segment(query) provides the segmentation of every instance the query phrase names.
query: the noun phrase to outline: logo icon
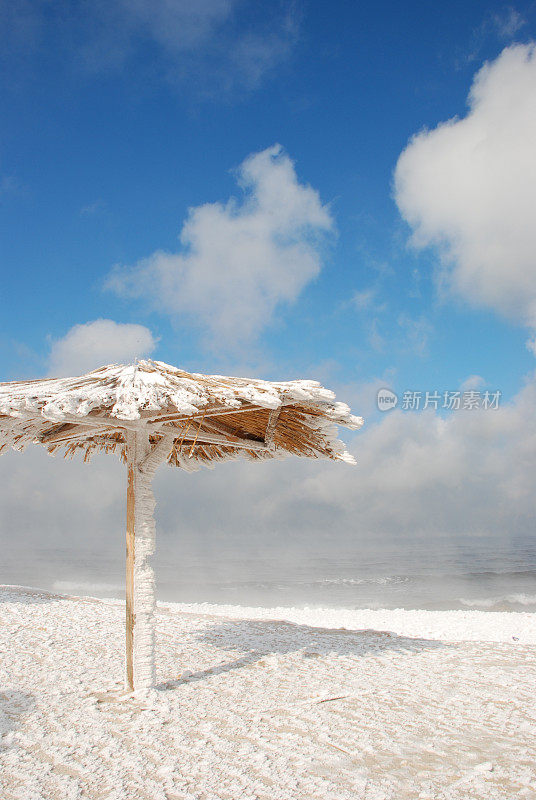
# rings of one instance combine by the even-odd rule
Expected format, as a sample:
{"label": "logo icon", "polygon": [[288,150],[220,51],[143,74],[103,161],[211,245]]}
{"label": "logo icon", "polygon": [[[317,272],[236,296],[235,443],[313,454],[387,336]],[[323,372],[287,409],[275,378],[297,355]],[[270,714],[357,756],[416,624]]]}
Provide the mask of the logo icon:
{"label": "logo icon", "polygon": [[383,388],[378,391],[377,396],[377,406],[380,411],[387,411],[391,410],[395,408],[398,402],[398,396],[393,392],[389,389]]}

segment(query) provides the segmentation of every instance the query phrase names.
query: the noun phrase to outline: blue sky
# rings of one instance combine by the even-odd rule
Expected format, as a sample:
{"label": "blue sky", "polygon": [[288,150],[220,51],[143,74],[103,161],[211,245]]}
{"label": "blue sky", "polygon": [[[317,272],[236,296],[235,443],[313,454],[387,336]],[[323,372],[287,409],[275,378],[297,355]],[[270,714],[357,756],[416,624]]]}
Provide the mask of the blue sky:
{"label": "blue sky", "polygon": [[[242,369],[271,377],[312,376],[337,385],[360,385],[377,379],[397,389],[456,389],[469,375],[481,375],[486,384],[511,398],[533,367],[533,356],[525,346],[527,331],[515,318],[502,319],[493,307],[476,308],[465,297],[441,296],[436,283],[439,255],[433,247],[418,252],[407,246],[411,231],[394,202],[393,171],[412,134],[467,112],[467,96],[474,76],[486,60],[496,59],[505,47],[532,39],[536,17],[534,4],[451,3],[440,6],[427,3],[281,3],[266,9],[262,3],[206,1],[192,20],[185,3],[138,5],[138,17],[128,4],[97,5],[18,2],[1,7],[2,55],[0,165],[3,284],[0,338],[4,380],[48,372],[51,347],[77,325],[103,319],[146,326],[158,342],[151,356],[187,367],[211,371]],[[299,184],[311,186],[331,215],[332,227],[318,244],[319,274],[308,279],[290,302],[277,302],[259,331],[241,342],[208,340],[195,313],[162,311],[162,304],[119,295],[104,287],[114,265],[133,265],[158,250],[180,252],[179,235],[190,208],[245,196],[236,182],[236,170],[246,157],[279,143],[294,164]]]}

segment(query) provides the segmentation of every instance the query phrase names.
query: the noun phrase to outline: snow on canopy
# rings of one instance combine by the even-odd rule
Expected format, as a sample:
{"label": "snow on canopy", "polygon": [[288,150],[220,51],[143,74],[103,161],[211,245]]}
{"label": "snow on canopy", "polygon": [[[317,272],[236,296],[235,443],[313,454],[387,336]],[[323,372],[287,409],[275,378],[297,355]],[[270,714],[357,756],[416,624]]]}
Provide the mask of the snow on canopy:
{"label": "snow on canopy", "polygon": [[66,456],[81,451],[86,461],[94,451],[117,451],[126,459],[126,431],[145,429],[152,444],[164,449],[169,464],[189,469],[242,455],[256,460],[289,455],[334,459],[355,463],[342,442],[337,439],[337,424],[357,430],[363,423],[362,417],[353,416],[345,403],[335,402],[335,395],[315,381],[303,380],[279,382],[190,373],[158,361],[140,360],[134,364],[105,366],[78,377],[0,383],[0,452],[8,446],[21,451],[30,443],[43,444],[51,454],[61,449]]}

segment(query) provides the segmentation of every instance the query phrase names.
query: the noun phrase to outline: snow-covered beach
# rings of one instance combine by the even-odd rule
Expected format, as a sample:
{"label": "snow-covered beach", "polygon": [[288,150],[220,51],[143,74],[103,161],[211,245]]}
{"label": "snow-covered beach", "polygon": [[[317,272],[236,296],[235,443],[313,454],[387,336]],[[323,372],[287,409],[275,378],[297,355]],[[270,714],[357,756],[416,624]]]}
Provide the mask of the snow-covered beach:
{"label": "snow-covered beach", "polygon": [[507,798],[536,797],[536,703],[536,615],[509,612],[250,608],[234,606],[159,604],[157,614],[157,690],[146,696],[124,698],[119,678],[123,659],[124,611],[123,601],[68,597],[20,587],[3,587],[0,592],[1,681],[0,688],[1,763],[0,796],[6,800],[46,800],[84,798],[99,800],[212,800],[316,798],[335,800]]}

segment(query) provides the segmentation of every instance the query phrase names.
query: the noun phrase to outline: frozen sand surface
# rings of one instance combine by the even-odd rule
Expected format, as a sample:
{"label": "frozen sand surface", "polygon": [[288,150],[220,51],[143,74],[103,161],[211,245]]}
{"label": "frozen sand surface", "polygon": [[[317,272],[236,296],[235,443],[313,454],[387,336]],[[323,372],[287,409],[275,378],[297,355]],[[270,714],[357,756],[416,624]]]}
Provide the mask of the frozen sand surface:
{"label": "frozen sand surface", "polygon": [[306,800],[489,799],[536,798],[536,646],[535,615],[518,613],[261,609],[199,605],[160,605],[157,614],[157,691],[150,699],[120,699],[124,616],[122,603],[67,598],[5,586],[0,592],[0,729],[2,736],[0,787],[1,800],[124,800],[265,800]]}
{"label": "frozen sand surface", "polygon": [[321,626],[332,629],[373,629],[377,631],[387,631],[410,637],[428,637],[435,640],[502,642],[517,641],[536,645],[536,613],[490,612],[469,610],[439,611],[395,609],[373,609],[295,608],[284,607],[262,608],[228,605],[202,604],[163,604],[176,611],[229,617],[233,619],[245,618],[252,619],[275,619],[300,624]]}

